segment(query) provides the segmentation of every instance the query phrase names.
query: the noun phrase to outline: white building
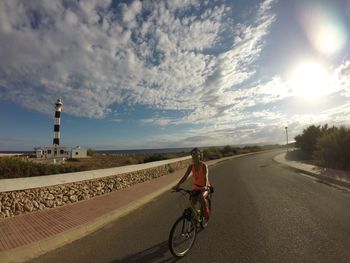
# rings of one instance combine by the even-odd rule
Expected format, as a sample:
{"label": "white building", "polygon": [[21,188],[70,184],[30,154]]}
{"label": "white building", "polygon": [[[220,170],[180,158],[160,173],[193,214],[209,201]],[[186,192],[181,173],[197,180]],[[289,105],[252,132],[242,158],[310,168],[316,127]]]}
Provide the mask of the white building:
{"label": "white building", "polygon": [[35,149],[37,158],[45,159],[60,158],[65,158],[67,159],[71,157],[71,149],[68,148],[68,147],[56,145],[48,145],[50,146],[46,146],[39,148],[37,148]]}
{"label": "white building", "polygon": [[55,159],[66,158],[64,159],[73,158],[86,158],[87,156],[87,149],[79,146],[72,148],[64,146],[56,145],[48,145],[50,146],[46,146],[39,148],[35,148],[36,158],[41,159],[52,159],[57,158]]}
{"label": "white building", "polygon": [[85,148],[83,148],[79,146],[76,147],[71,150],[71,158],[83,158],[87,157],[87,149]]}

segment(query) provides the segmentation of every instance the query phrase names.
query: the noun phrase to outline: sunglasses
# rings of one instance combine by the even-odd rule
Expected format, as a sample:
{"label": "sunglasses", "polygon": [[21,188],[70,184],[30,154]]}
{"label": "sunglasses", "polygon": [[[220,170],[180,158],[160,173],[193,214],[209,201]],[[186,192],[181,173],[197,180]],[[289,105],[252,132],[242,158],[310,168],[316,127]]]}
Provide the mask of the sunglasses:
{"label": "sunglasses", "polygon": [[190,154],[194,157],[200,156],[200,153],[198,152],[194,152]]}

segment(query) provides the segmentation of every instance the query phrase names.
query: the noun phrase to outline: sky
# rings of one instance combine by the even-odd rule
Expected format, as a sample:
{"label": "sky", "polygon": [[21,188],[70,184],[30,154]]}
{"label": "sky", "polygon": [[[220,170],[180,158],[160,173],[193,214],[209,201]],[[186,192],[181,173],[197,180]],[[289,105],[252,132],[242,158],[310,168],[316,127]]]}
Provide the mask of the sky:
{"label": "sky", "polygon": [[286,143],[285,126],[291,140],[309,125],[350,125],[350,2],[346,0],[292,0],[239,0],[235,1],[207,0],[122,1],[98,0],[75,1],[71,0],[41,1],[29,0],[2,0],[0,7],[0,150],[31,150],[35,147],[52,144],[55,100],[60,97],[63,102],[61,121],[61,144],[68,146],[79,145],[100,150],[195,147],[249,144]]}

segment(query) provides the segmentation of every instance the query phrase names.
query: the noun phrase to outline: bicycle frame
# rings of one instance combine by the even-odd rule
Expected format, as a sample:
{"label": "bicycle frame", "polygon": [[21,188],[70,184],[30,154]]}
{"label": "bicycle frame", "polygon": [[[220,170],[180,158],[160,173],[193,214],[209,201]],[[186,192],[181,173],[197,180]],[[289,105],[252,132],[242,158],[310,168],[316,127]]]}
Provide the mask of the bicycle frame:
{"label": "bicycle frame", "polygon": [[183,214],[186,219],[190,220],[193,217],[199,224],[202,220],[201,218],[202,216],[202,208],[198,200],[196,203],[191,202],[193,197],[192,194],[189,192],[185,192],[191,196],[189,196],[190,206],[184,210]]}
{"label": "bicycle frame", "polygon": [[203,221],[201,220],[202,212],[202,208],[198,201],[194,204],[191,202],[190,207],[192,210],[192,212],[196,221],[199,222]]}
{"label": "bicycle frame", "polygon": [[200,222],[202,221],[201,218],[201,211],[197,211],[196,207],[192,204],[191,203],[190,207],[186,208],[183,212],[183,216],[188,220],[192,220],[190,219],[193,218],[198,222]]}

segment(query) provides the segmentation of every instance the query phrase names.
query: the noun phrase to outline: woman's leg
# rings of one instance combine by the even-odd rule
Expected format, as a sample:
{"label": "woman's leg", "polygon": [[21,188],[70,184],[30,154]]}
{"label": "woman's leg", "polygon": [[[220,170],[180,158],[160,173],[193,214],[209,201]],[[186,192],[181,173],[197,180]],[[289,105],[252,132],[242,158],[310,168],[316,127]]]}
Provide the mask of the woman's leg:
{"label": "woman's leg", "polygon": [[203,208],[204,214],[204,216],[207,220],[209,217],[209,210],[206,198],[205,196],[207,195],[204,195],[208,192],[207,191],[203,192],[203,193],[199,195],[199,201],[201,204]]}
{"label": "woman's leg", "polygon": [[193,206],[195,206],[195,204],[199,201],[198,196],[199,195],[196,195],[192,196],[192,197],[191,201]]}
{"label": "woman's leg", "polygon": [[200,202],[204,209],[205,208],[207,207],[207,202],[205,196],[204,198],[204,193],[200,195],[199,196],[198,201]]}

